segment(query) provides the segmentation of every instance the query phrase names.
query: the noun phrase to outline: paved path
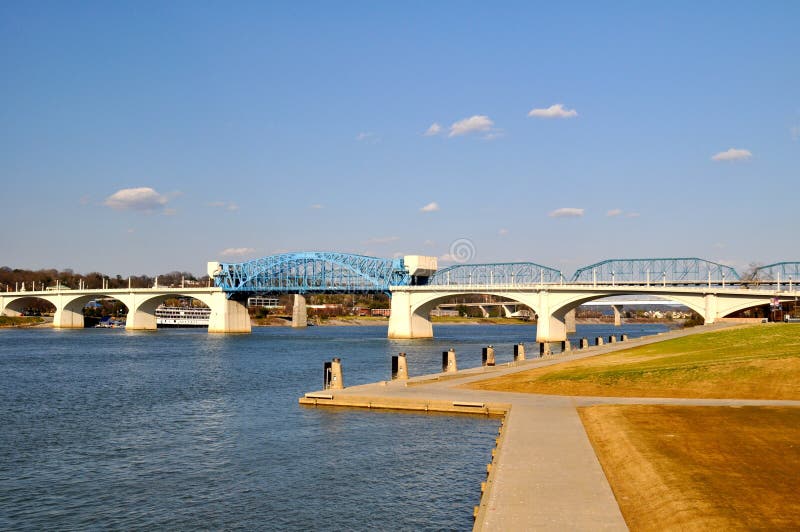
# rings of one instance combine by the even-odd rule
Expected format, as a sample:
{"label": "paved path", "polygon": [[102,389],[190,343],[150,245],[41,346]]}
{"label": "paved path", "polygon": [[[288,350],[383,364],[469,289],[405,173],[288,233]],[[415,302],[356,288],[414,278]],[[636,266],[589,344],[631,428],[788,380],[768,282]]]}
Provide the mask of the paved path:
{"label": "paved path", "polygon": [[800,406],[800,401],[627,398],[609,397],[569,397],[462,389],[461,385],[483,379],[602,354],[622,349],[731,326],[722,324],[678,331],[577,351],[547,359],[537,359],[490,368],[474,368],[447,375],[441,374],[418,377],[406,382],[394,381],[309,393],[299,401],[307,405],[344,406],[503,415],[504,422],[475,522],[475,530],[623,530],[627,528],[611,489],[579,418],[576,407],[597,404],[757,405],[777,405]]}

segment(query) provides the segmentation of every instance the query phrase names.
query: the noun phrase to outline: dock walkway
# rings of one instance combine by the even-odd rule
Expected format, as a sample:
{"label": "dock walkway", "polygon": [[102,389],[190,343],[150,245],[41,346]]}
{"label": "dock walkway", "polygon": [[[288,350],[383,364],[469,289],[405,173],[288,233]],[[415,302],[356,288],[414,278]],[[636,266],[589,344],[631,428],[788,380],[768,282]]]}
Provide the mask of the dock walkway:
{"label": "dock walkway", "polygon": [[324,390],[305,394],[299,401],[302,405],[352,407],[497,415],[504,417],[492,463],[487,468],[488,474],[483,495],[476,513],[475,530],[628,530],[623,517],[577,412],[577,407],[604,403],[623,404],[748,405],[783,405],[800,406],[800,401],[567,397],[464,389],[459,387],[469,382],[602,354],[618,350],[731,326],[727,324],[716,324],[570,352],[550,358],[538,358],[498,366],[467,369],[453,374],[437,374],[418,377],[405,381],[387,381],[335,390]]}

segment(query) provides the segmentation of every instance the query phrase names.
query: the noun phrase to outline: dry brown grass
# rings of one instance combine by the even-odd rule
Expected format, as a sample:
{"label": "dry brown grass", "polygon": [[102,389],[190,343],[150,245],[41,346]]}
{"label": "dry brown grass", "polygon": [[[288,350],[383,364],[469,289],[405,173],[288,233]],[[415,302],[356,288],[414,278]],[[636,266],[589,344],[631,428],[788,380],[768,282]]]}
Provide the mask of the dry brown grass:
{"label": "dry brown grass", "polygon": [[561,395],[633,397],[732,398],[800,400],[800,325],[777,325],[748,327],[689,336],[548,367],[530,370],[469,384],[470,388],[499,391]]}
{"label": "dry brown grass", "polygon": [[584,424],[628,525],[633,530],[800,530],[800,408],[782,407],[692,407],[657,405],[604,405],[578,409]]}

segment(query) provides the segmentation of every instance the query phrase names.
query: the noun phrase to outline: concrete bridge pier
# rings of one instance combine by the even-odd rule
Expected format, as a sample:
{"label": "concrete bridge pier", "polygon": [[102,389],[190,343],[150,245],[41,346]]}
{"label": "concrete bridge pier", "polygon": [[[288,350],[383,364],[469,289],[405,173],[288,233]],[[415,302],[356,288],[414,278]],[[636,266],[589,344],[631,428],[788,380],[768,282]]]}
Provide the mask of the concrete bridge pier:
{"label": "concrete bridge pier", "polygon": [[577,310],[573,309],[565,314],[565,318],[566,332],[569,333],[576,333],[576,311]]}
{"label": "concrete bridge pier", "polygon": [[57,306],[54,314],[53,323],[53,328],[75,328],[80,329],[84,328],[84,318],[82,308],[76,311],[67,307]]}
{"label": "concrete bridge pier", "polygon": [[617,326],[621,326],[622,322],[622,312],[623,306],[621,305],[612,305],[612,307],[614,318],[614,325]]}
{"label": "concrete bridge pier", "polygon": [[307,327],[307,317],[306,298],[301,294],[295,294],[294,298],[292,314],[292,328],[300,328]]}
{"label": "concrete bridge pier", "polygon": [[551,313],[549,300],[547,291],[541,291],[539,294],[538,318],[536,324],[537,330],[536,341],[540,343],[551,343],[561,342],[567,340],[567,330],[566,319],[567,309],[563,308]]}
{"label": "concrete bridge pier", "polygon": [[429,302],[416,309],[412,307],[411,293],[398,291],[393,293],[391,303],[391,311],[388,328],[388,337],[396,339],[429,338],[433,338],[433,331],[432,324],[429,318],[430,310],[435,306],[435,302]]}
{"label": "concrete bridge pier", "polygon": [[246,303],[232,299],[228,299],[223,291],[211,294],[211,312],[208,330],[209,333],[251,333],[251,328],[250,317],[247,308]]}

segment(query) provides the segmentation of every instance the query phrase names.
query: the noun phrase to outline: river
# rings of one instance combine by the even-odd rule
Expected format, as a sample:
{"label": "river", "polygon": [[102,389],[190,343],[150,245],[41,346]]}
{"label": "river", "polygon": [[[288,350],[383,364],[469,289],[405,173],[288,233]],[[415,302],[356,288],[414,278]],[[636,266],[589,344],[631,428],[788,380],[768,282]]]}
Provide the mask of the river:
{"label": "river", "polygon": [[[346,386],[389,379],[391,354],[407,352],[410,375],[438,372],[443,349],[456,348],[460,368],[480,365],[482,346],[494,344],[498,364],[512,360],[512,344],[527,340],[534,352],[535,326],[434,325],[435,340],[387,340],[385,326],[285,328],[255,328],[252,335],[210,335],[199,329],[168,329],[150,333],[113,330],[0,329],[0,529],[129,529],[133,528],[273,530],[469,530],[499,421],[477,416],[456,416],[299,407],[298,396],[321,387],[323,362],[335,356],[342,358]],[[616,328],[605,325],[579,325],[576,337],[625,333],[634,337],[666,330],[664,325],[638,324]]]}

